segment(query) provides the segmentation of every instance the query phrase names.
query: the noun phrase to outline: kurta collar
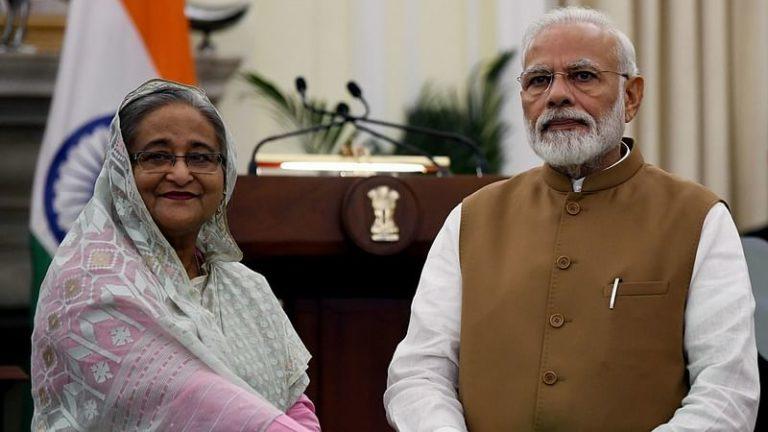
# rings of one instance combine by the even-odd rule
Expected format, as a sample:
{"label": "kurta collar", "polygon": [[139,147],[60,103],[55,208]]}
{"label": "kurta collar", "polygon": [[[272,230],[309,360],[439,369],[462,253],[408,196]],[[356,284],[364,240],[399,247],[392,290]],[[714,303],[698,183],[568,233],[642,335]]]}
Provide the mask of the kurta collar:
{"label": "kurta collar", "polygon": [[[582,186],[582,192],[592,192],[611,188],[617,186],[632,177],[639,169],[643,165],[644,160],[639,150],[634,147],[634,140],[625,136],[622,140],[630,149],[629,157],[611,168],[598,172],[586,177]],[[570,178],[558,172],[548,164],[544,164],[543,177],[547,184],[554,189],[563,192],[572,192],[573,188],[572,183]]]}

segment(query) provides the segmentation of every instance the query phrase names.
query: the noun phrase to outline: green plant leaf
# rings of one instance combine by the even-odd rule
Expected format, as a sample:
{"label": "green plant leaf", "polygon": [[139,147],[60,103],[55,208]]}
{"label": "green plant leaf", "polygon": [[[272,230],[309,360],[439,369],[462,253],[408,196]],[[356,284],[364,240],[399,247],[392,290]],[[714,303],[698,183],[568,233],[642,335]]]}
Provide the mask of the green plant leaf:
{"label": "green plant leaf", "polygon": [[[449,132],[461,134],[475,141],[485,154],[491,173],[498,173],[503,162],[501,143],[510,126],[500,117],[507,95],[500,82],[504,72],[514,56],[514,51],[505,51],[487,63],[482,63],[474,67],[468,78],[465,94],[461,97],[453,90],[436,88],[429,84],[424,85],[416,102],[406,113],[406,121],[408,125],[427,127]],[[460,144],[412,133],[406,133],[403,138],[404,142],[420,148],[432,154],[449,156],[451,160],[451,169],[454,173],[465,174],[475,173],[476,161],[472,150]],[[401,154],[408,153],[398,148],[395,153]]]}
{"label": "green plant leaf", "polygon": [[283,94],[274,84],[255,72],[245,72],[243,76],[247,82],[248,82],[256,88],[260,94],[268,98],[273,102],[286,109],[290,109],[290,105]]}

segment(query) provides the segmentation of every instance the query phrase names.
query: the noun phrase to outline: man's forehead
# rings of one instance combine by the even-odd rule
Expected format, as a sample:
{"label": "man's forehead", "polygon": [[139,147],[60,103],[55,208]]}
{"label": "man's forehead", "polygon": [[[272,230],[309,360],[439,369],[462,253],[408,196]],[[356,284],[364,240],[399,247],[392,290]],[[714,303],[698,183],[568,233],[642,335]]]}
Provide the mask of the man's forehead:
{"label": "man's forehead", "polygon": [[616,65],[616,47],[617,41],[614,35],[606,30],[590,23],[570,23],[566,24],[557,24],[542,30],[534,37],[526,53],[525,62],[526,70],[534,65],[554,67],[555,61],[558,67],[574,66],[580,63],[603,67],[612,67]]}
{"label": "man's forehead", "polygon": [[[564,64],[564,68],[569,70],[584,68],[598,68],[602,67],[601,63],[595,61],[589,58],[579,58]],[[551,71],[553,65],[546,63],[537,63],[535,64],[528,64],[525,69],[525,71]]]}

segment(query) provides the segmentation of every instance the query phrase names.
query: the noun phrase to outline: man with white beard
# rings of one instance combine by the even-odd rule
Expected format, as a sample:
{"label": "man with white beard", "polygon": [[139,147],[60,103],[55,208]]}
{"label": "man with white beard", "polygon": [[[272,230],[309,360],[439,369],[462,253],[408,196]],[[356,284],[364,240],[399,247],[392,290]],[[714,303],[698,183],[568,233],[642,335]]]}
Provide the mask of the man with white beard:
{"label": "man with white beard", "polygon": [[644,163],[639,147],[623,135],[625,124],[634,118],[642,100],[644,83],[636,68],[633,43],[601,14],[581,7],[551,11],[528,29],[524,41],[521,98],[531,146],[547,164],[477,191],[451,212],[429,253],[413,303],[408,333],[393,355],[384,402],[390,424],[400,431],[734,431],[751,431],[755,422],[759,393],[753,320],[754,302],[739,237],[727,207],[711,191]]}

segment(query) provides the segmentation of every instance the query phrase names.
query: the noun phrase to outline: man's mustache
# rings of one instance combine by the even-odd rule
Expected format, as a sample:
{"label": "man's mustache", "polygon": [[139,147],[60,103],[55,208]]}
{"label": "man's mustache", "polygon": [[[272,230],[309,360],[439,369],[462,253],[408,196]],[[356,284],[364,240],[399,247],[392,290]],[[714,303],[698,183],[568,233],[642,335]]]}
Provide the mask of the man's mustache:
{"label": "man's mustache", "polygon": [[579,110],[568,108],[561,109],[544,111],[537,120],[536,125],[537,132],[542,133],[546,131],[553,122],[568,121],[573,121],[584,125],[591,129],[593,129],[596,125],[595,120],[587,113]]}

